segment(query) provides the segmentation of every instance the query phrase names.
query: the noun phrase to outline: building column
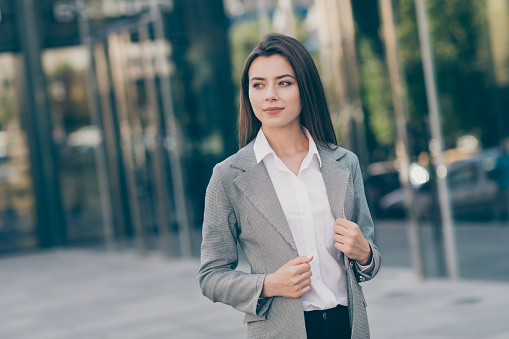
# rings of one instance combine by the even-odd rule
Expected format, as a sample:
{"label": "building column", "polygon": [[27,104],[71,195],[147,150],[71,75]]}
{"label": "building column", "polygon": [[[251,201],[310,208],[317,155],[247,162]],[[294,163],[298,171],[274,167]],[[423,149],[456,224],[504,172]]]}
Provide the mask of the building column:
{"label": "building column", "polygon": [[37,222],[37,230],[40,247],[50,247],[66,244],[66,232],[64,224],[54,146],[53,142],[51,118],[46,83],[41,60],[41,31],[37,19],[34,0],[16,0],[15,4],[16,22],[19,42],[21,48],[24,68],[23,89],[24,96],[20,99],[22,106],[22,119],[28,133],[28,140],[30,151],[31,169],[34,182]]}

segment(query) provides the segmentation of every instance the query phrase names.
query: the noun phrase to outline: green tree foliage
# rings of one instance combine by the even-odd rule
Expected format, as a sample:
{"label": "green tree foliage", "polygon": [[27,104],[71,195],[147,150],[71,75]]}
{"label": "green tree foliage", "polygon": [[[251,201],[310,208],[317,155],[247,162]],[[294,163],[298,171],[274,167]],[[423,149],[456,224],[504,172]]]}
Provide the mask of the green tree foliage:
{"label": "green tree foliage", "polygon": [[[426,0],[427,11],[438,92],[443,135],[446,148],[454,147],[457,137],[467,134],[477,135],[485,147],[494,146],[498,142],[496,114],[491,89],[492,83],[490,72],[489,40],[486,28],[485,2],[481,0],[464,1],[460,0]],[[388,147],[392,141],[387,138],[387,127],[381,122],[394,116],[385,114],[392,108],[387,101],[386,91],[390,91],[383,51],[378,48],[381,44],[381,29],[378,14],[373,9],[365,10],[366,3],[362,6],[353,2],[357,27],[359,59],[363,102],[366,109],[369,132],[373,135],[372,150]],[[397,30],[401,70],[406,84],[406,100],[409,117],[409,129],[415,143],[414,155],[427,149],[427,129],[426,124],[428,109],[414,0],[393,0]],[[369,0],[370,8],[377,8],[377,0]]]}
{"label": "green tree foliage", "polygon": [[[454,147],[457,137],[466,134],[473,134],[479,136],[485,146],[491,146],[497,142],[496,134],[492,133],[496,126],[495,114],[490,91],[490,59],[484,5],[484,1],[480,0],[465,1],[457,0],[442,1],[430,0],[427,4],[428,23],[430,31],[438,90],[442,125],[446,148]],[[422,135],[424,127],[422,123],[427,114],[427,106],[422,69],[421,56],[415,12],[414,1],[400,0],[395,3],[401,60],[409,89],[411,124],[416,133]],[[421,141],[420,148],[424,147]]]}
{"label": "green tree foliage", "polygon": [[[484,3],[482,0],[464,1],[457,0],[442,2],[435,0],[429,1],[428,8],[430,35],[432,40],[435,65],[443,129],[446,147],[453,147],[455,142],[456,138],[464,134],[473,134],[479,136],[485,146],[492,146],[497,143],[496,122],[492,96],[490,92],[491,81],[490,76],[490,60]],[[415,72],[417,62],[415,56],[406,53],[409,57],[402,60],[409,75]],[[415,33],[410,30],[399,30],[401,43],[410,40]],[[414,116],[419,117],[426,113],[414,102]],[[399,9],[413,10],[410,5]],[[415,84],[409,81],[409,86]]]}
{"label": "green tree foliage", "polygon": [[389,77],[385,59],[384,45],[379,35],[381,29],[378,8],[378,0],[366,0],[362,2],[352,1],[352,5],[356,29],[356,44],[358,56],[359,74],[361,89],[361,97],[365,114],[367,142],[372,161],[381,161],[395,159],[395,151],[396,131]]}
{"label": "green tree foliage", "polygon": [[361,61],[359,66],[360,78],[362,86],[361,93],[363,99],[363,103],[368,112],[367,117],[368,128],[373,136],[379,148],[384,149],[377,152],[382,156],[394,153],[394,147],[396,136],[396,131],[392,103],[392,99],[388,79],[388,73],[383,59],[379,58],[373,50],[371,43],[368,39],[360,39],[358,46],[359,58]]}

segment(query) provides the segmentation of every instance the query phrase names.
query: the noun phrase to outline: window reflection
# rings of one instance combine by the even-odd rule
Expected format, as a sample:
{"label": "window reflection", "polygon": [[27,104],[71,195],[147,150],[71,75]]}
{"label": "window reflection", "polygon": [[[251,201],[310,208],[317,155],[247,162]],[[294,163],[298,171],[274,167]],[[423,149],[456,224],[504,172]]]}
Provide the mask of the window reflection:
{"label": "window reflection", "polygon": [[96,126],[92,125],[87,99],[85,78],[88,65],[88,53],[83,47],[45,50],[42,57],[43,65],[47,80],[53,126],[52,130],[54,143],[57,150],[57,160],[62,202],[66,221],[68,241],[72,244],[101,239],[104,233],[100,202],[100,193],[97,181],[97,171],[95,157],[96,148],[101,146],[102,133]]}
{"label": "window reflection", "polygon": [[17,55],[3,52],[0,56],[0,252],[16,249],[34,247],[38,244],[35,234],[34,196],[29,157],[27,135],[21,123],[21,117],[18,100],[20,100],[18,86],[21,74],[20,63]]}

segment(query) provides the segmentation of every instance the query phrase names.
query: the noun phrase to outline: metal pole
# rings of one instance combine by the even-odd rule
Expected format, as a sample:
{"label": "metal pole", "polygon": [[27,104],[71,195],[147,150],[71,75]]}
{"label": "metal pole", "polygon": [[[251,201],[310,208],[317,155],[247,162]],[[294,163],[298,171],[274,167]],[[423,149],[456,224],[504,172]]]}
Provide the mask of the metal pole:
{"label": "metal pole", "polygon": [[[91,114],[91,120],[104,134],[99,113],[99,104],[96,96],[97,90],[95,85],[96,81],[94,73],[92,69],[92,54],[93,54],[88,21],[88,17],[86,11],[86,7],[82,0],[76,0],[75,5],[78,18],[78,27],[81,44],[86,46],[89,57],[89,64],[86,71],[87,100]],[[94,150],[94,154],[97,167],[97,174],[101,206],[101,210],[104,226],[104,236],[107,250],[115,249],[116,245],[114,235],[112,212],[112,208],[110,199],[111,195],[109,189],[109,183],[107,175],[106,160],[105,152],[103,148],[104,144],[104,137],[101,137],[101,143]]]}
{"label": "metal pole", "polygon": [[150,133],[152,144],[150,148],[152,152],[151,156],[154,184],[155,182],[156,200],[156,211],[159,231],[161,236],[160,241],[162,250],[166,257],[171,257],[171,234],[169,229],[171,217],[173,213],[170,206],[167,177],[165,173],[164,162],[164,158],[163,139],[161,133],[162,129],[160,123],[155,80],[155,73],[152,61],[152,56],[151,41],[149,37],[149,30],[148,23],[138,26],[138,31],[142,56],[142,60],[145,90],[147,101],[147,111],[150,123]]}
{"label": "metal pole", "polygon": [[[431,162],[432,156],[429,146],[427,150],[428,159],[431,159],[428,163],[428,168],[430,175],[429,181],[430,181],[431,204],[430,208],[431,218],[430,223],[432,223],[433,247],[433,252],[435,255],[435,259],[437,271],[439,277],[446,277],[446,270],[443,234],[442,229],[443,229],[442,220],[440,213],[440,208],[437,197],[438,197],[437,178],[436,166],[432,160]],[[431,138],[429,135],[430,127],[429,120],[429,116],[425,118],[425,124],[426,126],[424,130],[425,135],[425,139],[429,141]]]}
{"label": "metal pole", "polygon": [[405,190],[409,224],[408,233],[409,240],[411,247],[412,261],[418,276],[421,280],[425,278],[422,244],[420,236],[418,215],[416,207],[415,191],[412,186],[409,179],[410,153],[410,147],[407,132],[407,115],[403,101],[402,84],[398,60],[398,50],[393,11],[392,0],[379,0],[380,10],[382,18],[386,57],[388,66],[394,110],[396,121],[398,139],[396,146],[396,153],[398,160],[401,164],[400,181]]}
{"label": "metal pole", "polygon": [[121,150],[124,154],[123,158],[127,184],[129,205],[131,220],[135,233],[135,242],[139,255],[146,255],[145,232],[143,225],[142,214],[140,206],[138,186],[136,175],[137,167],[135,149],[132,129],[129,117],[129,111],[127,89],[127,84],[125,72],[126,65],[125,58],[125,33],[123,37],[118,34],[111,34],[108,39],[109,54],[112,60],[111,65],[111,70],[117,106],[117,111],[119,115],[120,133],[122,144]]}
{"label": "metal pole", "polygon": [[444,235],[444,243],[448,275],[451,280],[456,280],[459,276],[459,272],[457,260],[454,227],[452,220],[448,188],[446,181],[446,174],[447,172],[443,155],[443,143],[441,133],[438,99],[433,66],[431,48],[427,23],[427,17],[424,0],[415,0],[420,41],[428,104],[430,125],[432,139],[430,142],[430,149],[436,164],[437,172],[437,183],[438,195]]}
{"label": "metal pole", "polygon": [[122,158],[120,142],[116,142],[120,134],[115,127],[118,120],[113,111],[111,99],[112,86],[110,82],[108,71],[108,64],[105,47],[105,43],[94,44],[94,65],[95,71],[94,75],[96,88],[100,99],[101,124],[103,131],[103,137],[105,146],[108,174],[111,186],[111,201],[112,205],[116,231],[116,244],[117,250],[125,250],[127,245],[126,240],[128,217],[124,212],[123,203],[122,182],[124,181],[121,169],[121,165],[124,161],[118,161]]}
{"label": "metal pole", "polygon": [[159,8],[156,0],[151,0],[151,15],[153,16],[154,28],[154,35],[157,46],[156,54],[157,66],[156,71],[159,75],[161,90],[162,106],[165,117],[167,134],[165,143],[168,151],[175,205],[177,222],[179,229],[179,241],[183,257],[192,257],[192,251],[191,233],[188,212],[185,193],[179,142],[180,141],[179,130],[174,112],[172,94],[168,68],[164,46],[164,29],[162,19]]}

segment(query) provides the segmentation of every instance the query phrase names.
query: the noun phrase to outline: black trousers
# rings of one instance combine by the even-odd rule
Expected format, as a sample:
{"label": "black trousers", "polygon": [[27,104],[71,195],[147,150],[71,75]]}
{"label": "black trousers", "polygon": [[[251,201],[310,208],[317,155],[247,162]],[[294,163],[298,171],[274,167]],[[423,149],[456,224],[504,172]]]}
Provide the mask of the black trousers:
{"label": "black trousers", "polygon": [[304,313],[306,330],[308,339],[351,339],[351,332],[349,318],[348,307],[346,306],[339,305],[332,309],[325,310],[305,311]]}

